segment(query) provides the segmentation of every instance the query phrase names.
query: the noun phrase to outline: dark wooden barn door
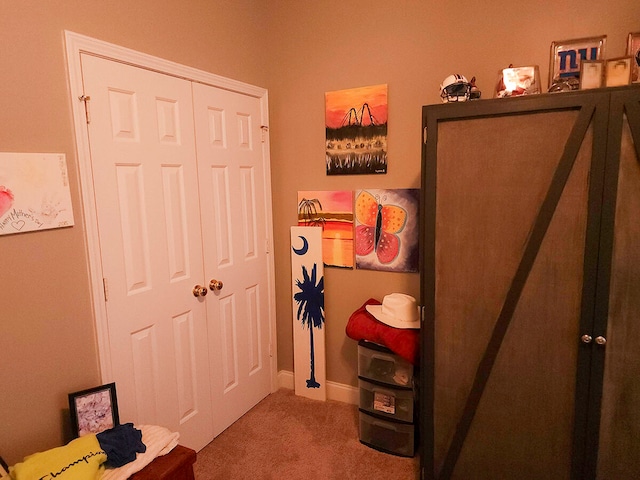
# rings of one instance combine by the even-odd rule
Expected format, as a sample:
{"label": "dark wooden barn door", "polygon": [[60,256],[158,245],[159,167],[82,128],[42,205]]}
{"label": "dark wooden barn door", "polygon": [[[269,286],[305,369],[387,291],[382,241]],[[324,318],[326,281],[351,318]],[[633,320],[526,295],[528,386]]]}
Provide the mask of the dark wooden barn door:
{"label": "dark wooden barn door", "polygon": [[423,334],[423,437],[425,453],[422,460],[426,478],[459,479],[571,479],[576,455],[586,455],[588,407],[575,407],[588,404],[591,352],[580,339],[587,331],[593,337],[597,267],[601,214],[606,147],[593,141],[607,129],[608,95],[588,95],[544,96],[538,99],[516,99],[467,105],[441,105],[427,115],[426,161],[424,165],[423,300],[425,311]]}
{"label": "dark wooden barn door", "polygon": [[[594,403],[592,415],[596,415],[601,408],[600,422],[592,428],[599,429],[598,435],[593,434],[589,437],[597,449],[597,467],[595,456],[590,459],[584,478],[590,478],[594,469],[598,479],[623,479],[640,478],[640,233],[640,88],[612,92],[607,150],[607,171],[600,257],[603,265],[599,270],[598,286],[599,305],[595,335],[603,337],[607,343],[594,346],[598,368],[593,370],[591,382],[602,390],[593,392],[596,398],[601,393],[602,405]],[[604,382],[598,382],[604,372]]]}

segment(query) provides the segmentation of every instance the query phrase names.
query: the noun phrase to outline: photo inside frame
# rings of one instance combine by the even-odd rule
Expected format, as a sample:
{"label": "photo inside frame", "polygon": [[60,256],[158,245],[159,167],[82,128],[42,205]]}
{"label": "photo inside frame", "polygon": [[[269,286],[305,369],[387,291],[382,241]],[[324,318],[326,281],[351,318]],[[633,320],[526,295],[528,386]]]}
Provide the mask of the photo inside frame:
{"label": "photo inside frame", "polygon": [[623,86],[629,84],[631,77],[631,57],[625,57],[627,58],[614,59],[607,61],[606,82],[606,86]]}
{"label": "photo inside frame", "polygon": [[81,436],[92,433],[96,434],[119,425],[119,419],[115,383],[108,384],[69,394],[69,400],[71,423],[75,436]]}
{"label": "photo inside frame", "polygon": [[603,64],[600,62],[583,62],[582,66],[582,70],[580,80],[580,85],[581,89],[599,88],[602,86],[603,68]]}
{"label": "photo inside frame", "polygon": [[502,70],[502,85],[504,85],[504,91],[498,92],[498,96],[514,96],[528,94],[536,94],[541,93],[538,66],[526,66],[524,67],[510,67]]}

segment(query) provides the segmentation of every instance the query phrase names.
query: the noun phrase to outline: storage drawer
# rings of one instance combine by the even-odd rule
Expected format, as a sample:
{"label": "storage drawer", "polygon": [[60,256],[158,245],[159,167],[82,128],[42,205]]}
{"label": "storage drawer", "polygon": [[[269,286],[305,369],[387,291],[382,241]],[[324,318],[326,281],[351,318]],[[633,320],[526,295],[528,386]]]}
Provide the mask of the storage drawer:
{"label": "storage drawer", "polygon": [[359,376],[386,383],[406,387],[411,387],[413,378],[413,365],[409,362],[391,353],[384,347],[378,345],[365,342],[359,342],[358,347],[358,372]]}
{"label": "storage drawer", "polygon": [[360,411],[359,416],[359,424],[360,440],[363,444],[384,452],[407,457],[413,457],[415,452],[415,429],[414,425],[393,422],[374,417],[364,412]]}
{"label": "storage drawer", "polygon": [[413,391],[405,389],[395,389],[392,387],[384,387],[359,378],[360,398],[360,408],[369,412],[395,420],[411,423],[414,421],[414,400]]}

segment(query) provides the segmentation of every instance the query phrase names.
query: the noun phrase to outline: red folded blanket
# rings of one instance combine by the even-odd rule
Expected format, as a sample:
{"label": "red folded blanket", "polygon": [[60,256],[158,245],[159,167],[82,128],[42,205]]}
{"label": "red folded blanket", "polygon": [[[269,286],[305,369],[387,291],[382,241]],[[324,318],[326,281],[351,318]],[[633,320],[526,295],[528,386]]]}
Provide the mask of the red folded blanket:
{"label": "red folded blanket", "polygon": [[362,340],[370,341],[385,346],[399,356],[415,365],[419,365],[419,347],[420,341],[418,329],[402,329],[391,327],[379,321],[372,315],[366,311],[366,305],[381,305],[380,301],[370,298],[358,309],[350,316],[346,328],[346,333],[348,337],[357,341]]}

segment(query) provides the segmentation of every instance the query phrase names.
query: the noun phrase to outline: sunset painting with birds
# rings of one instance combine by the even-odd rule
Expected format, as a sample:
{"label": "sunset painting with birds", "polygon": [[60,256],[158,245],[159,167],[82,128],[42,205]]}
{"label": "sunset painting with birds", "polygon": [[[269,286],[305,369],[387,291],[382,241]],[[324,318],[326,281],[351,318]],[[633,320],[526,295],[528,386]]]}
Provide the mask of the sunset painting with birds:
{"label": "sunset painting with birds", "polygon": [[325,93],[325,118],[326,140],[325,146],[327,175],[364,174],[387,174],[387,117],[388,109],[387,94],[388,88],[386,84],[379,85],[329,92]]}

